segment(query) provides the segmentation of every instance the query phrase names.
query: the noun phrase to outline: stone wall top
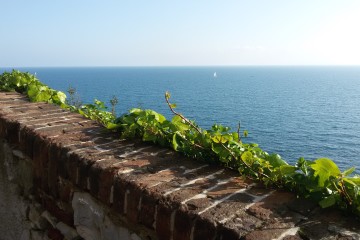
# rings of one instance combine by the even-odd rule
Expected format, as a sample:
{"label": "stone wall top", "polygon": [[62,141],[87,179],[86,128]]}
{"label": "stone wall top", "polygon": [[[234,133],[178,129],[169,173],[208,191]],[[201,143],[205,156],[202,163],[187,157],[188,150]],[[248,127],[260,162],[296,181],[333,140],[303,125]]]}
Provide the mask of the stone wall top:
{"label": "stone wall top", "polygon": [[[358,220],[333,209],[322,210],[314,203],[305,199],[298,198],[292,193],[280,190],[266,188],[255,182],[240,176],[237,172],[188,159],[169,149],[165,149],[138,141],[119,140],[115,133],[107,132],[95,122],[50,104],[42,103],[30,103],[25,96],[15,93],[0,93],[0,136],[33,160],[35,186],[50,195],[62,198],[66,201],[66,196],[59,186],[59,178],[68,180],[78,188],[89,193],[130,224],[137,225],[153,231],[158,239],[288,239],[360,239],[360,229]],[[74,225],[70,218],[67,224]]]}

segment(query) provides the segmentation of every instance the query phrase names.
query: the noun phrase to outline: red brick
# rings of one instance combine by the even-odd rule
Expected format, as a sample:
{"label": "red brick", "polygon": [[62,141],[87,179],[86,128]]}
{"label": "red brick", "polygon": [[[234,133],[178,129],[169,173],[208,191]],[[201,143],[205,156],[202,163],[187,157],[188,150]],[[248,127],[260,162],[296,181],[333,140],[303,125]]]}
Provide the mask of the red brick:
{"label": "red brick", "polygon": [[18,122],[14,121],[7,121],[6,124],[6,138],[10,144],[18,145],[19,143],[19,137],[20,125]]}
{"label": "red brick", "polygon": [[141,206],[138,218],[138,222],[143,225],[149,228],[150,229],[154,229],[153,225],[155,221],[154,217],[157,203],[160,196],[158,193],[151,192],[145,189],[142,195]]}
{"label": "red brick", "polygon": [[290,211],[287,206],[287,204],[293,201],[297,197],[292,193],[278,190],[267,197],[261,201],[257,203],[256,203],[248,209],[248,213],[249,213],[255,216],[260,219],[265,220],[272,218],[274,215],[279,214],[285,213]]}
{"label": "red brick", "polygon": [[138,221],[139,214],[139,210],[140,198],[142,201],[142,191],[136,184],[132,182],[133,183],[129,183],[128,187],[127,202],[127,211],[126,215],[128,220],[131,224],[136,224]]}
{"label": "red brick", "polygon": [[33,146],[35,138],[35,134],[31,129],[24,127],[20,129],[20,142],[19,147],[23,152],[23,153],[31,158],[33,157]]}
{"label": "red brick", "polygon": [[124,215],[124,201],[127,187],[128,183],[122,179],[118,177],[116,177],[114,183],[113,202],[114,200],[112,208],[119,214],[122,215]]}
{"label": "red brick", "polygon": [[34,186],[40,188],[44,191],[48,193],[48,175],[47,173],[49,157],[49,145],[48,141],[45,140],[38,137],[34,139],[33,158],[34,180],[38,185]]}
{"label": "red brick", "polygon": [[181,208],[175,212],[174,226],[173,233],[173,239],[175,240],[190,239],[191,231],[196,215],[189,215],[189,213],[186,208],[184,209]]}
{"label": "red brick", "polygon": [[58,156],[58,162],[57,171],[60,177],[64,178],[65,179],[69,179],[70,181],[70,172],[71,168],[69,167],[70,163],[70,160],[68,156],[67,155],[68,150],[64,148],[61,148],[57,143],[56,145],[57,151],[59,152]]}
{"label": "red brick", "polygon": [[288,229],[262,229],[260,230],[255,230],[251,232],[242,239],[247,240],[260,240],[258,239],[265,240],[270,240],[277,239],[281,234],[287,230]]}
{"label": "red brick", "polygon": [[58,171],[58,166],[62,163],[59,163],[60,156],[61,152],[59,152],[57,147],[55,144],[51,144],[50,146],[49,144],[49,153],[48,172],[48,181],[49,191],[54,198],[58,197],[58,180],[59,176]]}
{"label": "red brick", "polygon": [[174,206],[173,203],[160,202],[157,206],[156,223],[156,232],[159,239],[160,240],[166,240],[170,239],[172,235],[171,230],[171,214],[176,210],[178,206]]}
{"label": "red brick", "polygon": [[[99,185],[98,181],[99,181],[97,170],[98,172],[98,169],[91,168],[91,167],[94,163],[93,159],[84,158],[76,154],[73,155],[77,156],[73,158],[76,159],[78,174],[78,180],[77,184],[75,181],[75,183],[80,189],[85,190],[83,191],[89,190],[92,195],[96,197],[99,189]],[[91,187],[92,188],[88,189],[88,181],[90,181],[90,185]],[[97,176],[97,178],[94,177]]]}
{"label": "red brick", "polygon": [[[213,199],[216,200],[221,199],[240,190],[241,189],[245,189],[249,185],[246,180],[242,179],[241,177],[237,177],[224,184],[220,185],[217,187],[209,191],[207,194],[208,197]],[[219,180],[221,179],[216,179]]]}
{"label": "red brick", "polygon": [[98,198],[104,203],[109,206],[111,205],[110,200],[110,198],[111,190],[114,184],[115,175],[117,174],[117,169],[110,166],[114,164],[114,160],[110,160],[108,161],[106,160],[99,163],[95,163],[92,167],[93,168],[100,168],[101,170],[98,178],[93,178],[90,174],[91,180],[90,178],[91,189],[93,186],[93,184],[98,184],[99,189],[98,192]]}
{"label": "red brick", "polygon": [[212,219],[204,218],[201,216],[195,220],[194,232],[193,235],[193,239],[196,240],[204,239],[205,240],[210,239],[214,239],[214,236],[216,236],[217,229],[217,225],[215,221]]}
{"label": "red brick", "polygon": [[204,217],[215,219],[214,220],[219,222],[229,218],[233,215],[235,215],[239,212],[243,212],[245,207],[253,201],[253,197],[250,196],[244,193],[239,193],[235,195],[234,195],[228,199],[220,203],[214,207],[208,210],[202,214]]}
{"label": "red brick", "polygon": [[[222,221],[226,215],[229,219],[224,223],[220,223],[218,227],[218,238],[227,239],[239,239],[243,237],[247,234],[255,229],[259,229],[263,225],[263,221],[262,221],[257,218],[246,213],[243,208],[236,208],[236,203],[232,203],[233,208],[234,210],[233,214],[229,213],[225,207],[225,213],[221,207],[218,211],[214,210],[217,216],[214,220],[218,218],[219,214],[220,216],[222,211],[224,214],[221,218]],[[231,215],[235,214],[234,216]]]}

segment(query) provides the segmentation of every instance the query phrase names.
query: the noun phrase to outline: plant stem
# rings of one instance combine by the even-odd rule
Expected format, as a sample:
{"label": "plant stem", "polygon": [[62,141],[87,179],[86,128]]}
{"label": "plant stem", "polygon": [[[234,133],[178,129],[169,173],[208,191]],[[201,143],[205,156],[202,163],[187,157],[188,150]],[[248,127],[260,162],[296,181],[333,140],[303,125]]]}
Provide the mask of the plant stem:
{"label": "plant stem", "polygon": [[182,119],[194,129],[200,134],[202,134],[201,130],[197,127],[190,121],[181,114],[176,112],[171,105],[165,93],[165,99],[172,113],[178,116]]}

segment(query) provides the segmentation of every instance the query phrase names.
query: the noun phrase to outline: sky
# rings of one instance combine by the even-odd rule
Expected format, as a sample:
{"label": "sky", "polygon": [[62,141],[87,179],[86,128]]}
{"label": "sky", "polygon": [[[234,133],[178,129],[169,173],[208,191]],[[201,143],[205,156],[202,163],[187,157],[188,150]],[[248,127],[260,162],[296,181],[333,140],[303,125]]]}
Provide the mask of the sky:
{"label": "sky", "polygon": [[115,0],[56,0],[50,1],[30,0],[0,0],[0,67],[99,66],[202,66],[227,65],[360,65],[360,0],[354,0],[250,0],[195,0],[154,1],[144,0],[125,1]]}

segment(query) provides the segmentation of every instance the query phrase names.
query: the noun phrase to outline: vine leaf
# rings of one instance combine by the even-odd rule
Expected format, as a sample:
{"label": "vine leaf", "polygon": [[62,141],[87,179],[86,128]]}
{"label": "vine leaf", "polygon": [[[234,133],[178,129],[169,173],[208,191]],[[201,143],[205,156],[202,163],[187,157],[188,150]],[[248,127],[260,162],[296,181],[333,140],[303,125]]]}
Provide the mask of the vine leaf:
{"label": "vine leaf", "polygon": [[244,152],[241,156],[241,159],[249,165],[252,165],[253,163],[253,154],[249,151]]}
{"label": "vine leaf", "polygon": [[176,136],[177,138],[177,133],[176,133],[174,134],[173,135],[172,142],[172,146],[175,151],[177,151],[179,146],[178,141],[177,143],[177,139]]}
{"label": "vine leaf", "polygon": [[280,171],[282,175],[290,175],[295,173],[296,171],[296,167],[289,165],[283,165],[281,166],[280,167]]}
{"label": "vine leaf", "polygon": [[347,176],[354,172],[355,171],[355,167],[351,167],[353,168],[350,168],[346,170],[342,173],[343,176]]}
{"label": "vine leaf", "polygon": [[66,99],[66,94],[60,91],[59,90],[56,94],[56,96],[59,102],[64,103],[65,103]]}
{"label": "vine leaf", "polygon": [[323,199],[319,202],[319,205],[323,208],[331,207],[332,206],[336,203],[336,199],[334,195],[330,195],[330,196]]}
{"label": "vine leaf", "polygon": [[172,119],[171,123],[172,122],[175,125],[177,129],[181,131],[185,131],[190,129],[190,126],[185,123],[184,122],[182,118],[177,115],[175,115]]}
{"label": "vine leaf", "polygon": [[273,154],[271,155],[270,155],[266,158],[273,167],[279,167],[283,165],[288,165],[281,157],[279,154]]}
{"label": "vine leaf", "polygon": [[314,164],[311,165],[311,167],[314,171],[314,175],[315,177],[318,176],[318,183],[320,187],[324,187],[325,186],[325,182],[331,177],[336,177],[341,173],[337,165],[331,160],[327,158],[321,158],[314,161]]}

